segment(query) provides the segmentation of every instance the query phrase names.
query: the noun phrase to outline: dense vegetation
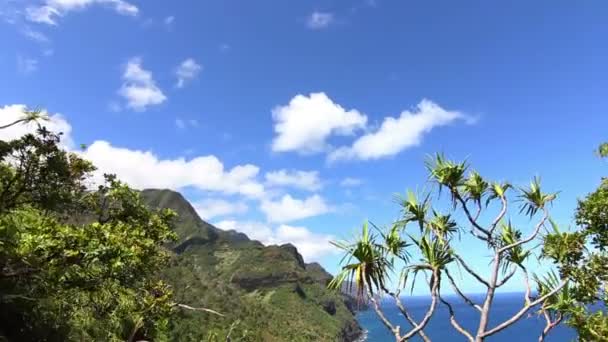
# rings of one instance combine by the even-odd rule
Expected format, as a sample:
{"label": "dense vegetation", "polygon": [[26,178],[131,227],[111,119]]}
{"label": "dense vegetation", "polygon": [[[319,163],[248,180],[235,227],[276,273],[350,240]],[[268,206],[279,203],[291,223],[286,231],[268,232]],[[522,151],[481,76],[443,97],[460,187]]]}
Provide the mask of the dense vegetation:
{"label": "dense vegetation", "polygon": [[168,254],[161,245],[174,237],[168,225],[174,214],[169,211],[150,211],[141,201],[138,194],[110,176],[94,191],[87,191],[87,177],[94,169],[91,164],[59,148],[60,137],[40,126],[37,132],[9,142],[0,141],[0,336],[14,341],[41,340],[57,341],[74,340],[103,340],[152,339],[161,340],[167,336],[168,316],[171,309],[169,288],[163,282],[154,280],[153,276],[168,260]]}
{"label": "dense vegetation", "polygon": [[[0,141],[0,341],[226,341],[315,341],[352,340],[361,332],[346,298],[325,288],[331,277],[319,264],[305,264],[295,247],[290,245],[265,247],[242,234],[222,231],[201,220],[192,207],[180,194],[167,190],[134,191],[111,175],[106,175],[104,184],[94,187],[90,177],[95,167],[75,154],[60,148],[60,136],[39,125],[37,132],[12,141]],[[43,119],[34,111],[23,118],[0,128]]]}

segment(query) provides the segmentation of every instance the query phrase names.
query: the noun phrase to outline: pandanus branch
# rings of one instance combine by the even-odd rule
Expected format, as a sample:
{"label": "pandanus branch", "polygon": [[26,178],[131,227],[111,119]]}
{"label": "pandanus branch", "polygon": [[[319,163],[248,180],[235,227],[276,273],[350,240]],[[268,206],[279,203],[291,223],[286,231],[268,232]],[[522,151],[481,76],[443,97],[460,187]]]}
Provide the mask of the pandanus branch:
{"label": "pandanus branch", "polygon": [[556,315],[555,320],[552,320],[550,313],[545,309],[542,309],[542,311],[546,321],[546,324],[540,336],[539,337],[539,342],[543,342],[546,337],[551,330],[561,323],[563,316],[561,312],[558,312]]}
{"label": "pandanus branch", "polygon": [[474,308],[481,312],[481,308],[482,307],[477,304],[476,304],[461,291],[456,284],[455,280],[453,278],[447,269],[446,268],[445,272],[453,289],[465,302]]}
{"label": "pandanus branch", "polygon": [[[407,310],[401,301],[400,296],[400,290],[395,293],[388,291],[385,288],[384,291],[388,293],[390,295],[395,299],[396,306],[397,306],[399,310],[408,322],[414,327],[417,325],[415,321],[408,311]],[[418,333],[422,339],[426,342],[430,342],[431,341],[429,337],[425,334],[423,330],[420,330]]]}
{"label": "pandanus branch", "polygon": [[521,245],[529,242],[536,238],[540,231],[540,229],[544,224],[548,218],[549,214],[546,208],[543,208],[543,216],[536,226],[532,233],[526,238],[513,243],[506,246],[502,247],[498,250],[498,253],[503,253],[509,250],[517,247]]}
{"label": "pandanus branch", "polygon": [[566,281],[562,281],[558,286],[548,293],[527,304],[509,319],[500,324],[493,328],[480,334],[483,338],[493,335],[503,330],[516,322],[527,312],[533,307],[543,302],[548,298],[554,295],[562,289],[566,285]]}
{"label": "pandanus branch", "polygon": [[517,268],[517,266],[513,266],[510,272],[501,280],[497,282],[496,287],[498,288],[502,286],[508,282],[513,276],[516,272]]}
{"label": "pandanus branch", "polygon": [[437,305],[439,293],[440,279],[439,273],[440,271],[434,268],[431,278],[431,303],[425,315],[421,321],[412,329],[407,333],[401,337],[400,342],[406,341],[417,334],[427,325],[435,310]]}
{"label": "pandanus branch", "polygon": [[455,313],[451,304],[447,301],[442,298],[444,297],[439,296],[440,301],[448,308],[450,316],[450,322],[455,329],[460,333],[466,337],[470,342],[474,342],[474,337],[465,329],[458,323],[455,317]]}
{"label": "pandanus branch", "polygon": [[454,256],[467,272],[477,280],[481,283],[488,287],[490,286],[490,284],[478,274],[470,267],[469,267],[459,255],[455,254],[453,254]]}
{"label": "pandanus branch", "polygon": [[461,196],[457,190],[453,190],[453,194],[458,201],[461,205],[469,221],[476,229],[484,234],[484,237],[476,234],[473,234],[478,238],[487,242],[491,242],[491,233],[486,229],[482,227],[472,215],[464,200]]}

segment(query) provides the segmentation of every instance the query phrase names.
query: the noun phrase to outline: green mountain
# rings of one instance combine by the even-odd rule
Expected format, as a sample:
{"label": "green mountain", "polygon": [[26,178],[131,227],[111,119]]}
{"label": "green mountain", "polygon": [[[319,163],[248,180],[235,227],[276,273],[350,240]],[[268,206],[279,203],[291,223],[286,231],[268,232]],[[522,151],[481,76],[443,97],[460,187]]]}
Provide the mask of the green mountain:
{"label": "green mountain", "polygon": [[349,299],[343,295],[329,291],[325,287],[332,277],[317,263],[306,264],[294,245],[265,246],[241,233],[221,230],[201,220],[194,209],[181,194],[168,190],[143,190],[142,195],[147,204],[154,208],[171,208],[179,214],[174,227],[179,239],[169,247],[175,252],[171,264],[161,276],[172,285],[176,302],[195,307],[204,307],[220,312],[224,317],[200,311],[182,310],[171,324],[174,341],[240,341],[353,341],[360,335],[361,329],[355,319]]}

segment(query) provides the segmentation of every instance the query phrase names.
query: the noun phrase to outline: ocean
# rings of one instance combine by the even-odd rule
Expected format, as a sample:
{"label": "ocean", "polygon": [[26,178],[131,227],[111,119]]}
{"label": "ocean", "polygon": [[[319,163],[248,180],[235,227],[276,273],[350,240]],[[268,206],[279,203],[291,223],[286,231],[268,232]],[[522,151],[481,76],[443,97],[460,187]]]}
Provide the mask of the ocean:
{"label": "ocean", "polygon": [[[486,340],[494,342],[516,342],[537,341],[545,323],[544,317],[536,315],[535,311],[531,310],[512,326]],[[453,328],[449,321],[449,312],[443,304],[439,303],[434,315],[424,330],[432,341],[468,341]],[[509,318],[523,306],[523,294],[508,293],[496,295],[491,314],[490,328]],[[370,308],[369,310],[359,312],[357,317],[360,324],[366,331],[366,342],[377,342],[394,341],[394,337],[378,319],[374,310]],[[478,312],[458,298],[453,296],[449,296],[445,297],[453,306],[457,321],[470,332],[475,332],[479,316]],[[411,296],[402,298],[404,304],[416,319],[421,319],[426,311],[430,302],[428,297]],[[572,341],[576,340],[576,333],[570,328],[562,324],[550,331],[545,341],[553,342]],[[402,327],[410,327],[395,305],[388,299],[382,303],[384,313],[393,322],[397,322]],[[482,295],[472,295],[472,300],[477,303],[482,303]],[[418,336],[411,341],[423,341]]]}

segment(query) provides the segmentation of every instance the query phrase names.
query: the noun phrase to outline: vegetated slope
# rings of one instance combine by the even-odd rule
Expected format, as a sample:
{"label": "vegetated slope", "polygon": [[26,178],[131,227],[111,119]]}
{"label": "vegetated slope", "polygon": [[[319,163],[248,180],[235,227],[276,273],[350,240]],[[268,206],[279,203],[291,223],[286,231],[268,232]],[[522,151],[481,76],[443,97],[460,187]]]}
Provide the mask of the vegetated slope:
{"label": "vegetated slope", "polygon": [[179,214],[175,227],[179,240],[169,246],[175,253],[170,267],[163,272],[162,277],[173,286],[175,301],[194,307],[203,307],[215,310],[225,315],[224,317],[198,311],[182,310],[171,324],[173,339],[177,341],[190,341],[225,340],[228,333],[233,341],[243,340],[248,341],[353,341],[362,331],[345,302],[345,298],[340,294],[326,290],[326,285],[333,277],[318,264],[306,264],[295,247],[289,244],[278,246],[265,246],[241,233],[221,230],[201,220],[191,205],[178,193],[168,190],[143,190],[142,195],[147,204],[154,208],[171,208]]}

